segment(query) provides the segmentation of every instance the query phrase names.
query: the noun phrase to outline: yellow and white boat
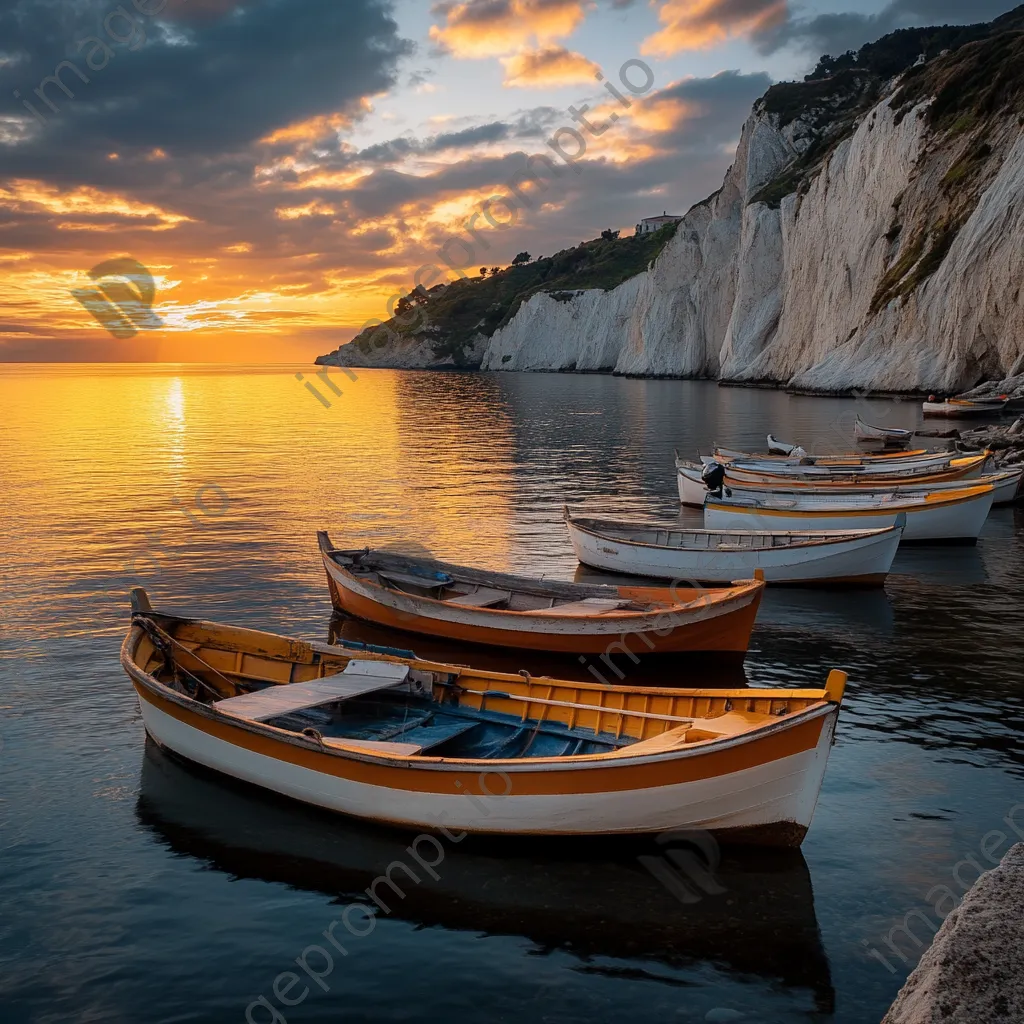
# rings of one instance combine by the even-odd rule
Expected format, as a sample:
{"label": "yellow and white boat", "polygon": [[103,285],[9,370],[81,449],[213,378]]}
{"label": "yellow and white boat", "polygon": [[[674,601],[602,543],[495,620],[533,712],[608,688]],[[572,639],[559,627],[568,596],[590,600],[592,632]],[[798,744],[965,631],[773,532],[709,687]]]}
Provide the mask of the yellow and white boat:
{"label": "yellow and white boat", "polygon": [[705,829],[737,842],[798,847],[812,820],[845,688],[846,674],[834,670],[823,690],[752,689],[705,690],[617,687],[496,673],[296,639],[155,612],[144,590],[132,590],[132,620],[120,659],[138,694],[145,729],[158,744],[189,761],[308,804],[392,825],[445,832],[563,835],[655,833],[671,829]]}

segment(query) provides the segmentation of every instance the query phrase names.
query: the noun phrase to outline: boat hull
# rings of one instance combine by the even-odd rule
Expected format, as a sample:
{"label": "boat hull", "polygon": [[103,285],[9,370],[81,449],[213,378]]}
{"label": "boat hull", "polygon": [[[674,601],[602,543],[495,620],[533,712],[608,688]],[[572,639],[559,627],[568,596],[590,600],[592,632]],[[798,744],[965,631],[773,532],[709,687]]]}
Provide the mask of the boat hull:
{"label": "boat hull", "polygon": [[568,526],[572,544],[580,563],[609,572],[657,578],[710,582],[763,572],[766,582],[777,584],[835,584],[878,586],[883,584],[889,572],[900,542],[902,531],[898,529],[873,531],[863,536],[839,540],[822,537],[818,542],[796,547],[783,547],[736,551],[680,549],[635,543],[596,535],[576,527],[570,522]]}
{"label": "boat hull", "polygon": [[880,427],[865,423],[858,418],[855,423],[854,434],[857,441],[871,442],[879,441],[891,444],[908,445],[913,439],[914,431],[909,429]]}
{"label": "boat hull", "polygon": [[987,403],[977,403],[965,401],[953,401],[949,402],[925,402],[922,407],[923,415],[930,418],[970,418],[984,416],[998,416],[1004,411],[1006,403],[1002,401]]}
{"label": "boat hull", "polygon": [[979,479],[989,464],[988,456],[959,457],[954,454],[933,463],[902,467],[890,466],[884,469],[877,466],[867,466],[856,469],[844,469],[839,467],[795,466],[776,468],[763,463],[759,466],[726,464],[727,482],[741,483],[745,482],[776,483],[782,486],[786,480],[807,485],[816,484],[843,484],[864,482],[879,487],[897,484],[904,481],[909,483],[946,482]]}
{"label": "boat hull", "polygon": [[684,613],[667,610],[643,616],[630,616],[628,620],[613,616],[596,617],[584,623],[558,621],[546,616],[517,613],[501,616],[472,609],[454,608],[433,601],[435,614],[425,614],[423,601],[390,591],[380,595],[343,574],[329,559],[324,560],[334,610],[361,620],[397,630],[478,645],[571,654],[601,654],[630,637],[633,648],[646,654],[692,652],[746,656],[763,589],[752,590],[720,607],[706,607]]}
{"label": "boat hull", "polygon": [[431,767],[375,763],[371,758],[344,757],[272,738],[211,715],[201,716],[134,680],[147,733],[163,747],[192,762],[290,798],[329,810],[389,825],[439,832],[452,839],[462,832],[505,834],[562,835],[645,834],[668,830],[705,829],[732,841],[798,847],[811,822],[832,742],[838,707],[827,707],[763,737],[704,754],[692,751],[675,758],[634,758],[628,764],[575,766],[498,762],[482,771],[439,759]]}
{"label": "boat hull", "polygon": [[905,542],[975,544],[993,505],[994,490],[989,488],[980,494],[951,502],[939,502],[929,505],[906,505],[888,509],[880,508],[790,509],[732,504],[709,498],[704,509],[705,528],[712,529],[791,530],[828,530],[873,529],[894,525],[898,514],[905,511],[907,519],[903,537]]}
{"label": "boat hull", "polygon": [[[966,478],[954,479],[947,475],[938,475],[934,477],[897,479],[887,482],[871,478],[851,483],[844,482],[787,480],[779,478],[747,479],[738,480],[728,473],[725,486],[735,493],[758,495],[785,493],[789,494],[812,493],[835,495],[934,493],[938,491],[962,489],[966,479],[993,486],[995,506],[1014,504],[1017,498],[1024,475],[1024,469],[1015,469],[1007,472],[983,474],[972,470]],[[697,470],[681,466],[676,469],[681,502],[688,507],[703,508],[708,492]]]}

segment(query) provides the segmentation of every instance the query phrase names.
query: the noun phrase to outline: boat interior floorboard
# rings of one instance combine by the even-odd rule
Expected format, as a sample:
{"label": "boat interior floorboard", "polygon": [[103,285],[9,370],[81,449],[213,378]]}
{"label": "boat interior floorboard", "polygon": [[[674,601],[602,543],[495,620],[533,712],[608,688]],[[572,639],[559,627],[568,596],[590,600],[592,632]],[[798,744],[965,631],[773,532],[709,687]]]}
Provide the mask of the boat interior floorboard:
{"label": "boat interior floorboard", "polygon": [[585,729],[572,729],[559,723],[532,719],[523,720],[509,715],[433,703],[425,699],[401,699],[397,697],[372,700],[353,699],[338,705],[306,709],[274,718],[268,724],[295,732],[312,729],[326,739],[417,744],[428,756],[485,759],[560,756],[609,752],[633,742],[610,734],[597,734]]}

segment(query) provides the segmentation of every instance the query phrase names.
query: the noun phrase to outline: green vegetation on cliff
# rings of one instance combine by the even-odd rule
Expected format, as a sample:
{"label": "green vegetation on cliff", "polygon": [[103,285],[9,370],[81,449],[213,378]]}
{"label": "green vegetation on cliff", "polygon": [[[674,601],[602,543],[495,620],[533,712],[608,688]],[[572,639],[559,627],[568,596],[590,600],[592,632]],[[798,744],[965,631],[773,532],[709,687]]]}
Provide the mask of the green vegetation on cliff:
{"label": "green vegetation on cliff", "polygon": [[353,342],[365,353],[385,344],[390,335],[429,340],[438,361],[450,357],[457,366],[476,335],[491,336],[514,317],[522,304],[538,292],[550,293],[554,299],[567,301],[578,291],[588,289],[610,290],[646,270],[673,236],[678,225],[672,224],[652,233],[627,237],[603,237],[537,260],[514,265],[484,277],[461,278],[449,284],[412,294],[396,306],[397,316],[383,326],[362,332]]}
{"label": "green vegetation on cliff", "polygon": [[[1019,102],[1024,90],[1024,64],[1021,60],[1024,5],[987,24],[901,29],[861,48],[836,57],[826,54],[804,82],[784,82],[771,87],[761,101],[763,109],[776,117],[781,128],[801,119],[815,136],[809,147],[751,200],[778,206],[785,197],[804,190],[839,144],[854,133],[864,114],[877,102],[886,83],[898,75],[904,76],[891,103],[899,119],[917,104],[934,96],[928,115],[930,127],[939,131],[953,128],[959,134],[971,131],[977,121]],[[926,63],[916,64],[923,54]]]}

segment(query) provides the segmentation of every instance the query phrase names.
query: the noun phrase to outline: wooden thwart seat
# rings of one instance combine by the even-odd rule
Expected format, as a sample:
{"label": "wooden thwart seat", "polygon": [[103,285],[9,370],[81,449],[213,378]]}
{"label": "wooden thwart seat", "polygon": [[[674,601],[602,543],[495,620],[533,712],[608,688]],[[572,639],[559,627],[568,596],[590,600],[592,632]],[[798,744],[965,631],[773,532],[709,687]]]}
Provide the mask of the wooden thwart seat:
{"label": "wooden thwart seat", "polygon": [[481,588],[474,592],[467,594],[458,594],[446,599],[446,603],[465,607],[484,608],[493,606],[502,603],[511,599],[511,592],[485,588]]}
{"label": "wooden thwart seat", "polygon": [[324,743],[328,746],[357,749],[372,752],[390,754],[402,756],[413,756],[421,753],[422,748],[419,744],[412,742],[382,741],[329,738],[325,738]]}
{"label": "wooden thwart seat", "polygon": [[437,579],[426,576],[387,571],[379,571],[378,574],[381,579],[393,584],[416,587],[420,589],[434,589],[450,585],[453,580],[449,577]]}
{"label": "wooden thwart seat", "polygon": [[559,616],[596,615],[620,609],[632,603],[630,599],[618,599],[588,598],[582,600],[545,609],[538,609],[535,613],[550,616]]}
{"label": "wooden thwart seat", "polygon": [[406,681],[410,671],[408,666],[386,662],[352,660],[341,673],[304,683],[277,685],[255,692],[217,701],[212,706],[223,713],[253,721],[265,721],[283,715],[397,686]]}
{"label": "wooden thwart seat", "polygon": [[459,736],[480,725],[480,720],[473,718],[459,718],[431,722],[405,731],[400,734],[400,739],[405,742],[417,744],[421,751],[426,751]]}
{"label": "wooden thwart seat", "polygon": [[693,722],[669,730],[645,740],[630,744],[620,749],[619,753],[623,756],[632,756],[636,754],[651,754],[665,752],[687,744],[686,735],[693,729]]}

